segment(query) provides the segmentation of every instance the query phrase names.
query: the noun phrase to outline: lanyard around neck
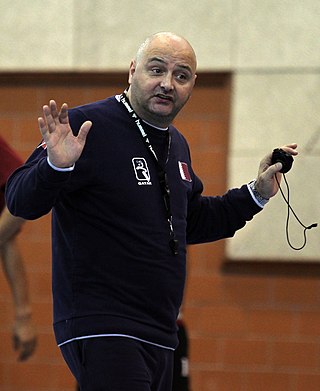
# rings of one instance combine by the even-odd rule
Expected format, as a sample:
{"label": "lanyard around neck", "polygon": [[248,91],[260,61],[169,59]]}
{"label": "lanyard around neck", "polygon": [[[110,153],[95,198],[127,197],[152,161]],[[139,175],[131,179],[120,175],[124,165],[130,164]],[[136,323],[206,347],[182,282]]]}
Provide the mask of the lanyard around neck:
{"label": "lanyard around neck", "polygon": [[[156,162],[157,166],[159,164],[159,160],[157,155],[151,143],[147,133],[144,128],[142,122],[143,124],[143,120],[140,119],[133,109],[125,93],[124,93],[120,95],[120,102],[124,105],[134,122],[136,126],[139,131],[141,136],[148,151],[152,154],[153,158]],[[168,154],[169,156],[171,141],[171,137],[169,132],[168,150]],[[167,159],[168,161],[168,157],[167,155]]]}
{"label": "lanyard around neck", "polygon": [[[167,219],[169,224],[170,234],[170,238],[169,243],[171,250],[174,255],[178,255],[178,248],[179,244],[177,239],[176,239],[173,227],[170,200],[170,191],[167,178],[167,175],[163,167],[160,165],[158,157],[149,139],[148,135],[143,126],[142,121],[135,112],[127,98],[125,93],[122,93],[119,98],[120,102],[124,105],[134,122],[136,126],[139,131],[143,141],[147,149],[150,153],[154,160],[157,168],[160,187],[162,194],[166,211]],[[167,162],[169,157],[171,142],[171,137],[169,132]]]}

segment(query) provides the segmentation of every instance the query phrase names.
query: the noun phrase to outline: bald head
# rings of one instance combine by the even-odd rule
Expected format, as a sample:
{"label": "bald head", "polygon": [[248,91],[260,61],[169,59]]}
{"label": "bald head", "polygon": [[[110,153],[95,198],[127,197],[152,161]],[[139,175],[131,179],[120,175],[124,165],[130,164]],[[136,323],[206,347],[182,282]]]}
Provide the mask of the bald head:
{"label": "bald head", "polygon": [[174,54],[184,56],[188,59],[192,68],[193,73],[195,73],[197,65],[196,55],[190,43],[183,37],[173,33],[169,32],[160,32],[152,35],[147,38],[140,46],[137,52],[135,60],[138,67],[140,61],[147,56],[156,49],[159,50],[159,48],[169,54]]}

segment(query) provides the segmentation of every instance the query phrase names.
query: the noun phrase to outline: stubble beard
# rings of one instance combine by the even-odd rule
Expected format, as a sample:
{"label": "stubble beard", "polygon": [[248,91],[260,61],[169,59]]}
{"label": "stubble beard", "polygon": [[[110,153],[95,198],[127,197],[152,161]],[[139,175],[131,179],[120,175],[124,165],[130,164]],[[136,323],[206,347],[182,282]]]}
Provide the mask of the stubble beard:
{"label": "stubble beard", "polygon": [[130,88],[131,90],[131,100],[130,102],[137,115],[142,119],[156,126],[162,127],[166,127],[170,125],[189,99],[190,96],[187,97],[184,102],[177,106],[172,102],[173,107],[171,111],[167,114],[162,113],[152,108],[152,100],[156,95],[153,94],[146,99],[145,100],[145,95],[142,90],[137,86],[135,84],[131,84]]}
{"label": "stubble beard", "polygon": [[152,97],[147,100],[138,98],[140,97],[133,92],[135,92],[133,89],[131,96],[131,104],[133,108],[136,112],[140,118],[156,126],[164,127],[169,126],[179,111],[175,107],[167,114],[162,113],[152,108],[152,103],[151,101]]}

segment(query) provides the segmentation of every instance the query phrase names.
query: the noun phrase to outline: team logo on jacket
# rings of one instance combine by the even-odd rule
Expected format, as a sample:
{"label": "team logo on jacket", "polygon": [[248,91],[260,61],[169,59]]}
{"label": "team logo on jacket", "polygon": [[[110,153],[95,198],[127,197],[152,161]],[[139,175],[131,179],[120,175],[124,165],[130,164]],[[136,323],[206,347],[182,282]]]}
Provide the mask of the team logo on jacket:
{"label": "team logo on jacket", "polygon": [[182,179],[189,182],[192,182],[192,179],[190,175],[189,170],[187,163],[179,161],[178,160],[178,164],[180,173]]}
{"label": "team logo on jacket", "polygon": [[138,185],[152,185],[152,183],[150,180],[150,174],[148,166],[146,160],[143,158],[133,158],[132,161],[136,178],[138,182]]}

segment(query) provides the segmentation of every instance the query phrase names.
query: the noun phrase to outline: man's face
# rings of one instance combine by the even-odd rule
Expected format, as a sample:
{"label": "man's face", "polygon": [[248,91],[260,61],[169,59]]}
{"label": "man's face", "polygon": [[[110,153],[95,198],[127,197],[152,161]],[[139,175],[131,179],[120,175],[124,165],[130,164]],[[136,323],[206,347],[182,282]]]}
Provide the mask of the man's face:
{"label": "man's face", "polygon": [[156,126],[165,127],[169,125],[188,100],[191,94],[195,81],[196,59],[193,51],[187,42],[176,37],[160,36],[151,41],[137,61],[132,61],[130,66],[129,79],[130,89],[129,87],[128,95],[133,108],[140,117],[150,123]]}

